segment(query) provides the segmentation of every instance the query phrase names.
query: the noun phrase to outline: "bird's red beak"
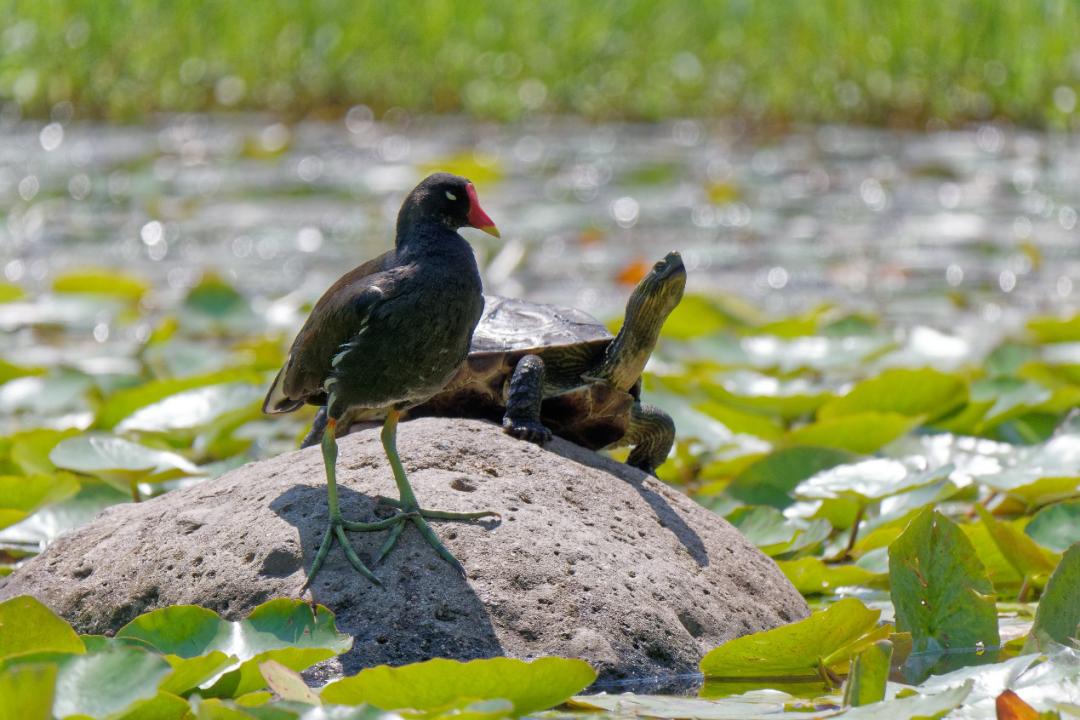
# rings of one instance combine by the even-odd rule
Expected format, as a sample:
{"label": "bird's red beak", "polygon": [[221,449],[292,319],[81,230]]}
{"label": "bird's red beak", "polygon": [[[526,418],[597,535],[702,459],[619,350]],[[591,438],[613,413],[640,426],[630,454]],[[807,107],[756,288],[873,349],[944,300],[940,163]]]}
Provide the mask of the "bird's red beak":
{"label": "bird's red beak", "polygon": [[480,205],[474,185],[469,182],[466,187],[468,198],[470,202],[470,210],[467,216],[467,220],[469,225],[495,237],[499,238],[500,234],[494,223],[484,211]]}

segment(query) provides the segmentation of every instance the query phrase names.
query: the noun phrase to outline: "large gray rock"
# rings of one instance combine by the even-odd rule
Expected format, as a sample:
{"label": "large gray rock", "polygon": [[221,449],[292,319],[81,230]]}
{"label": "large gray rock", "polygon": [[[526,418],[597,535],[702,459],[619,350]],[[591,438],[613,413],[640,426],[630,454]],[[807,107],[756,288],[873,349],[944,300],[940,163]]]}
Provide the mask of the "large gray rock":
{"label": "large gray rock", "polygon": [[[353,650],[315,680],[381,663],[399,664],[440,656],[464,659],[500,655],[524,658],[557,655],[586,658],[608,679],[666,676],[694,672],[701,655],[726,640],[804,618],[807,604],[774,564],[721,518],[643,473],[556,438],[546,449],[508,437],[497,427],[480,421],[421,419],[401,425],[398,445],[417,495],[426,507],[459,511],[494,509],[502,513],[501,522],[435,522],[436,531],[467,568],[469,580],[462,579],[409,528],[377,572],[382,588],[357,575],[335,545],[313,588],[314,598],[336,612],[338,628],[355,636]],[[147,610],[179,603],[200,604],[236,620],[270,597],[298,595],[326,522],[326,495],[321,455],[317,447],[247,465],[213,480],[142,503],[111,507],[87,525],[60,538],[42,554],[14,573],[0,589],[0,598],[23,594],[35,595],[84,633],[110,633]],[[343,438],[338,466],[343,513],[347,519],[370,519],[387,512],[371,496],[394,493],[394,484],[375,429]],[[361,558],[372,558],[386,535],[382,532],[350,534]]]}

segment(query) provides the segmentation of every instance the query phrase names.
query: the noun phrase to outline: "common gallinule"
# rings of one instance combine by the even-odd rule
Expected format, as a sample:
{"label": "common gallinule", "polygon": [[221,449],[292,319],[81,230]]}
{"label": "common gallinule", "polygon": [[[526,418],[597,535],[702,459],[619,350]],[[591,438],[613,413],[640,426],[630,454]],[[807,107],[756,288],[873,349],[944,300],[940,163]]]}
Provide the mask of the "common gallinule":
{"label": "common gallinule", "polygon": [[[326,405],[328,420],[321,442],[328,487],[329,523],[316,554],[305,588],[312,583],[336,537],[353,567],[375,583],[379,582],[350,546],[345,531],[362,532],[391,529],[375,561],[388,554],[407,522],[411,522],[440,556],[464,575],[464,568],[434,534],[425,518],[466,520],[498,515],[489,511],[461,513],[421,509],[409,482],[396,449],[396,428],[401,411],[429,399],[452,378],[468,354],[472,335],[484,308],[481,280],[472,250],[456,230],[468,225],[498,237],[497,228],[480,206],[474,186],[465,178],[438,172],[424,179],[406,198],[397,216],[395,248],[345,274],[320,298],[292,344],[288,357],[273,383],[262,406],[265,413],[289,413],[305,404]],[[337,496],[335,425],[349,407],[385,410],[381,439],[398,488],[399,500],[383,500],[399,509],[393,517],[375,522],[349,522],[342,518]]]}

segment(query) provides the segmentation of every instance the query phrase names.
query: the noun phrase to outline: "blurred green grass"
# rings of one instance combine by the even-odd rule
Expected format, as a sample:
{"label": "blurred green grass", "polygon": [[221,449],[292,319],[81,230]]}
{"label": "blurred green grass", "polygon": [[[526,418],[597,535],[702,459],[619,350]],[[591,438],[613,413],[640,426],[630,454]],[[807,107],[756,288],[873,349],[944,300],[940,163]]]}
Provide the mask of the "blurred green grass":
{"label": "blurred green grass", "polygon": [[734,115],[770,121],[850,121],[914,127],[992,118],[1048,127],[1080,127],[1080,3],[1070,0],[908,0],[899,3],[871,0],[675,2],[549,0],[543,3],[428,0],[407,3],[384,0],[276,0],[254,3],[225,0],[135,0],[100,2],[73,0],[0,0],[0,98],[8,114],[136,120],[156,111],[267,109],[291,116],[338,112],[357,103],[367,105],[380,117],[393,107],[416,113],[461,113],[483,119],[514,120],[531,113],[573,113],[596,119]]}

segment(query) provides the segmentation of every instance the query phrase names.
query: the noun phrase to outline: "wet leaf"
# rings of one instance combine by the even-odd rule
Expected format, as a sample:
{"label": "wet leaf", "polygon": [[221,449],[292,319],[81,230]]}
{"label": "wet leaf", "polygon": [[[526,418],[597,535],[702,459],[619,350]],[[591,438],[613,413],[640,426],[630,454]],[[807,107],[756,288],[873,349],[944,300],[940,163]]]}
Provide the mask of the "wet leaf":
{"label": "wet leaf", "polygon": [[185,474],[198,474],[196,466],[177,454],[150,448],[118,437],[101,434],[84,434],[61,441],[51,452],[49,458],[57,467],[92,475],[123,473],[154,475],[175,471]]}
{"label": "wet leaf", "polygon": [[1068,318],[1040,317],[1031,318],[1028,322],[1027,327],[1036,340],[1043,343],[1076,342],[1080,341],[1080,312]]}
{"label": "wet leaf", "polygon": [[1057,564],[1057,558],[1039,548],[1037,544],[1020,530],[1011,524],[997,519],[981,505],[976,504],[975,509],[997,547],[1006,559],[1020,575],[1027,579],[1044,578],[1052,572]]}
{"label": "wet leaf", "polygon": [[4,528],[21,521],[45,505],[63,500],[75,494],[79,488],[79,482],[69,473],[57,473],[53,475],[12,476],[0,476],[0,528]]}
{"label": "wet leaf", "polygon": [[4,281],[0,281],[0,303],[8,303],[25,298],[25,291],[18,285]]}
{"label": "wet leaf", "polygon": [[967,385],[958,377],[924,367],[918,370],[900,369],[887,370],[875,377],[861,382],[854,386],[850,392],[823,405],[818,412],[819,419],[828,419],[865,412],[895,413],[911,417],[930,419],[940,416],[962,405],[968,399]]}
{"label": "wet leaf", "polygon": [[53,716],[52,710],[57,671],[56,665],[50,664],[27,664],[0,669],[0,718],[7,720],[51,720]]}
{"label": "wet leaf", "polygon": [[134,276],[112,268],[86,268],[60,274],[54,279],[53,288],[57,293],[86,293],[112,296],[131,302],[138,301],[148,290],[147,284]]}
{"label": "wet leaf", "polygon": [[791,493],[799,483],[823,470],[851,461],[856,457],[847,452],[833,449],[808,447],[792,447],[777,450],[747,468],[734,479],[728,488],[729,494],[748,504],[763,504],[782,509],[792,504],[793,500]]}
{"label": "wet leaf", "polygon": [[805,557],[793,560],[778,560],[777,564],[785,575],[802,595],[807,596],[824,594],[835,592],[837,588],[848,586],[862,586],[883,585],[887,579],[885,575],[852,564],[835,565],[827,564],[819,557]]}
{"label": "wet leaf", "polygon": [[225,414],[242,408],[259,404],[265,393],[265,388],[245,383],[230,383],[199,388],[171,395],[160,401],[139,409],[116,426],[116,432],[139,432],[162,433],[179,430],[188,430],[205,426]]}
{"label": "wet leaf", "polygon": [[321,704],[319,695],[309,688],[300,675],[292,669],[272,660],[267,660],[259,664],[260,671],[269,688],[284,700],[298,702],[313,705]]}
{"label": "wet leaf", "polygon": [[56,471],[56,467],[48,458],[49,454],[58,442],[66,438],[79,434],[77,429],[57,430],[42,428],[27,431],[11,436],[11,459],[25,475],[42,474],[49,474]]}
{"label": "wet leaf", "polygon": [[1035,514],[1025,527],[1024,532],[1042,546],[1059,552],[1063,551],[1071,545],[1080,541],[1080,500],[1062,501],[1045,507]]}
{"label": "wet leaf", "polygon": [[0,603],[0,660],[38,653],[83,653],[86,647],[71,627],[43,604],[31,596],[22,595]]}
{"label": "wet leaf", "polygon": [[961,706],[972,691],[973,684],[970,680],[963,684],[937,693],[919,693],[859,707],[854,707],[831,717],[840,720],[881,720],[885,718],[889,720],[932,720],[942,717]]}
{"label": "wet leaf", "polygon": [[604,711],[614,717],[671,718],[678,720],[740,720],[772,716],[781,717],[787,703],[795,698],[784,692],[752,692],[716,699],[625,693],[576,696],[568,702],[572,709],[590,711]]}
{"label": "wet leaf", "polygon": [[0,384],[6,383],[11,380],[16,378],[42,375],[46,372],[44,368],[32,367],[28,367],[14,364],[0,358]]}
{"label": "wet leaf", "polygon": [[756,633],[731,640],[706,654],[700,663],[701,670],[707,677],[722,678],[754,677],[759,678],[786,678],[816,676],[822,663],[829,659],[837,666],[845,666],[849,656],[845,649],[855,646],[861,638],[873,632],[881,611],[867,609],[859,600],[846,597],[803,620],[767,631]]}
{"label": "wet leaf", "polygon": [[997,720],[1039,720],[1040,714],[1013,691],[1007,689],[998,696],[995,701]]}
{"label": "wet leaf", "polygon": [[1041,648],[1045,649],[1049,640],[1063,645],[1078,637],[1078,626],[1080,626],[1080,542],[1067,549],[1057,567],[1052,574],[1040,601],[1032,628],[1024,648],[1027,653]]}
{"label": "wet leaf", "polygon": [[159,655],[137,647],[111,646],[99,652],[72,656],[61,661],[57,678],[54,711],[57,716],[84,715],[94,718],[103,718],[126,710],[137,702],[151,699],[157,696],[157,684],[169,671],[169,664]]}
{"label": "wet leaf", "polygon": [[96,426],[103,429],[111,429],[138,410],[185,391],[205,387],[237,382],[259,383],[262,379],[256,372],[243,368],[234,368],[190,377],[159,379],[131,388],[116,392],[109,396],[99,410],[96,419]]}
{"label": "wet leaf", "polygon": [[256,607],[246,619],[238,622],[225,621],[212,611],[194,606],[174,606],[153,611],[137,618],[117,632],[117,637],[141,640],[164,654],[192,660],[216,650],[235,659],[201,694],[208,697],[235,697],[261,688],[266,684],[258,666],[262,662],[273,660],[292,670],[303,670],[315,663],[346,651],[351,647],[351,638],[337,632],[332,614],[320,605],[313,617],[310,605],[299,601],[278,598]]}
{"label": "wet leaf", "polygon": [[793,492],[797,497],[809,499],[853,498],[867,500],[877,500],[905,492],[940,481],[948,476],[952,468],[948,466],[920,472],[913,471],[903,462],[886,458],[875,458],[855,463],[836,466],[822,471],[800,483]]}
{"label": "wet leaf", "polygon": [[997,617],[992,588],[985,569],[975,556],[971,543],[955,524],[941,514],[928,507],[912,521],[904,532],[889,548],[891,595],[896,610],[897,630],[911,632],[914,653],[930,653],[955,649],[996,648],[999,643]]}
{"label": "wet leaf", "polygon": [[536,712],[556,706],[591,684],[596,678],[595,672],[585,661],[550,657],[529,662],[508,658],[495,658],[462,662],[441,658],[399,667],[380,666],[362,670],[357,675],[331,683],[321,692],[322,702],[352,705],[367,703],[386,710],[409,708],[420,710],[435,710],[464,699],[506,699],[513,703],[515,716]]}
{"label": "wet leaf", "polygon": [[853,659],[850,671],[844,687],[844,706],[861,706],[880,702],[885,698],[893,647],[891,642],[884,640],[875,643],[861,652]]}
{"label": "wet leaf", "polygon": [[895,413],[866,412],[821,420],[788,432],[782,441],[788,445],[814,446],[840,449],[862,454],[872,453],[913,429],[918,424],[916,419]]}

